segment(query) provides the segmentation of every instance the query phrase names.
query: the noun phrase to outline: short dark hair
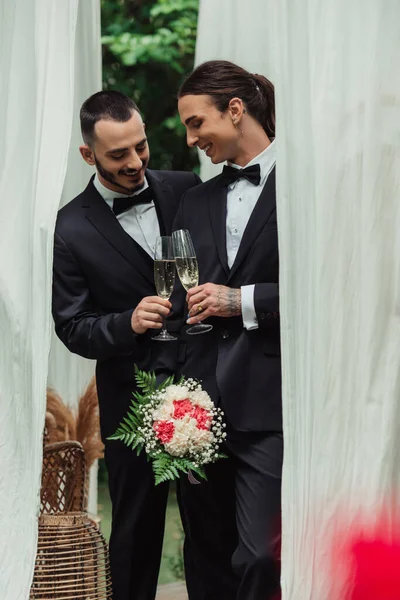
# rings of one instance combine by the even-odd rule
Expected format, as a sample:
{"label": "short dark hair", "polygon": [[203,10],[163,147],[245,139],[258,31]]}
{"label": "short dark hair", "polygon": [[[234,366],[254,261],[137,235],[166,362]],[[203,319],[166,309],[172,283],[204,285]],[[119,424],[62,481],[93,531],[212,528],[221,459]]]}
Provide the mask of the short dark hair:
{"label": "short dark hair", "polygon": [[275,108],[274,85],[262,75],[254,74],[231,62],[222,60],[212,60],[199,65],[183,82],[178,93],[178,99],[187,95],[209,95],[217,108],[222,112],[226,111],[232,98],[237,97],[243,101],[249,114],[260,123],[268,137],[275,137]]}
{"label": "short dark hair", "polygon": [[135,102],[127,96],[117,91],[109,90],[98,92],[89,97],[83,104],[80,111],[80,119],[82,136],[85,143],[91,145],[94,139],[94,129],[97,122],[102,119],[120,122],[126,122],[131,118],[134,111],[140,112]]}

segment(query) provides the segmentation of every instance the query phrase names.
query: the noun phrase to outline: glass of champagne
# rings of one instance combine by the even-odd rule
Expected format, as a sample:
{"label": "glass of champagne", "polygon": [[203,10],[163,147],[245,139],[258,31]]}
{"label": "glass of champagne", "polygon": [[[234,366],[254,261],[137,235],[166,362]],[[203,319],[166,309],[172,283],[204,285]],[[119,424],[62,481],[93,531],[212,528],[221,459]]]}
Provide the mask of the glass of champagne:
{"label": "glass of champagne", "polygon": [[[175,263],[172,242],[172,238],[167,236],[159,236],[156,241],[154,257],[154,277],[157,294],[161,299],[169,300],[173,290],[175,279]],[[151,339],[158,341],[172,341],[178,339],[169,334],[166,327],[166,319],[164,316],[161,332]]]}
{"label": "glass of champagne", "polygon": [[[198,286],[199,274],[198,265],[193,243],[190,234],[188,230],[179,230],[172,233],[173,248],[178,275],[183,287],[187,291],[192,288]],[[209,332],[213,327],[211,324],[199,323],[189,328],[186,333],[193,335]]]}

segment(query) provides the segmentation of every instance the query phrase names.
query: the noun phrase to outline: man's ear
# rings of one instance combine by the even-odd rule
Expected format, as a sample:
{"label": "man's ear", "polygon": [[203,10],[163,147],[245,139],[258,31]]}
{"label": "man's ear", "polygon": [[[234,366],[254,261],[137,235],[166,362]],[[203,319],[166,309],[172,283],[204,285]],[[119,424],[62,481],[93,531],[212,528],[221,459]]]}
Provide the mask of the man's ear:
{"label": "man's ear", "polygon": [[95,166],[95,161],[94,154],[90,147],[86,144],[79,147],[79,150],[82,157],[85,161],[85,162],[91,166]]}
{"label": "man's ear", "polygon": [[239,98],[235,97],[230,100],[228,107],[228,109],[232,122],[236,124],[239,123],[245,111],[243,101]]}

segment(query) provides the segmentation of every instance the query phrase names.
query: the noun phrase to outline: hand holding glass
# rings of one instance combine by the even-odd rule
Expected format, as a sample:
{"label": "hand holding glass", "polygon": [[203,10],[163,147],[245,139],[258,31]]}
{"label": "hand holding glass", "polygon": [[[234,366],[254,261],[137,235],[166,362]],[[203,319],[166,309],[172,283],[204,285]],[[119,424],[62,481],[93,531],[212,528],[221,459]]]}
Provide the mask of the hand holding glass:
{"label": "hand holding glass", "polygon": [[[179,230],[172,233],[173,249],[178,275],[183,287],[187,292],[190,289],[198,286],[199,274],[198,265],[193,243],[190,234],[188,230]],[[199,323],[189,328],[186,333],[193,335],[209,332],[213,327],[209,324]]]}
{"label": "hand holding glass", "polygon": [[[169,300],[173,290],[175,279],[175,263],[172,244],[172,238],[167,236],[159,236],[156,241],[154,259],[154,278],[157,294],[161,299]],[[166,327],[166,320],[163,316],[163,321],[162,328],[159,334],[151,339],[158,341],[170,341],[178,339],[169,334]]]}

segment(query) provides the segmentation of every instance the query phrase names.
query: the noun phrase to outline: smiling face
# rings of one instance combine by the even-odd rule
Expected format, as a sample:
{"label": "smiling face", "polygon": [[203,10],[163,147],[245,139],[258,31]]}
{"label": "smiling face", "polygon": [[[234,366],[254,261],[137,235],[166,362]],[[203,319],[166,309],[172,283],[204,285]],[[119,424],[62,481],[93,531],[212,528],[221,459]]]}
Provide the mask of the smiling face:
{"label": "smiling face", "polygon": [[137,111],[133,111],[130,119],[125,122],[102,119],[95,124],[93,144],[79,147],[81,154],[86,162],[91,165],[95,165],[100,182],[106,187],[116,192],[130,194],[143,186],[146,168],[150,157],[144,125],[140,115]]}
{"label": "smiling face", "polygon": [[204,151],[214,164],[220,163],[225,161],[236,162],[240,149],[238,130],[234,124],[235,119],[240,119],[242,108],[233,100],[225,112],[219,111],[214,104],[211,97],[207,95],[185,95],[178,100],[178,108],[181,120],[187,131],[187,143],[191,148],[196,146]]}

